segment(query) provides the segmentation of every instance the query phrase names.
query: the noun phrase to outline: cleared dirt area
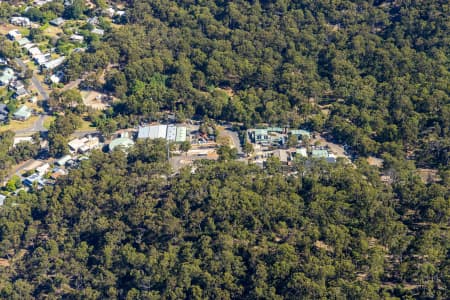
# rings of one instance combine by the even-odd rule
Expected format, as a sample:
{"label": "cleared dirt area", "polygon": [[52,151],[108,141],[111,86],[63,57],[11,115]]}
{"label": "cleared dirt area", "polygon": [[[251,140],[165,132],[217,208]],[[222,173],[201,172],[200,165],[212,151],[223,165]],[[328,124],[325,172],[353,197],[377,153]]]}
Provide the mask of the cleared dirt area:
{"label": "cleared dirt area", "polygon": [[374,166],[381,168],[383,165],[383,161],[384,163],[383,159],[374,157],[372,156],[371,156],[367,158],[367,161],[369,165]]}
{"label": "cleared dirt area", "polygon": [[337,156],[338,157],[343,157],[350,158],[346,155],[345,151],[346,152],[343,146],[330,142],[326,140],[321,136],[317,134],[315,139],[311,139],[310,143],[313,144],[315,144],[321,146],[327,146],[331,152]]}
{"label": "cleared dirt area", "polygon": [[103,94],[95,91],[82,91],[81,93],[83,100],[84,105],[85,105],[92,108],[96,110],[103,110],[107,109],[110,105],[103,100],[103,99],[107,96]]}
{"label": "cleared dirt area", "polygon": [[0,27],[0,34],[6,35],[8,32],[14,29],[19,29],[20,31],[20,27],[15,26],[10,24],[1,24]]}
{"label": "cleared dirt area", "polygon": [[55,37],[63,33],[63,30],[61,28],[53,26],[48,26],[43,30],[43,34],[51,37]]}
{"label": "cleared dirt area", "polygon": [[424,183],[429,184],[437,182],[441,180],[441,179],[438,174],[438,170],[436,169],[432,169],[418,168],[417,171],[421,179]]}

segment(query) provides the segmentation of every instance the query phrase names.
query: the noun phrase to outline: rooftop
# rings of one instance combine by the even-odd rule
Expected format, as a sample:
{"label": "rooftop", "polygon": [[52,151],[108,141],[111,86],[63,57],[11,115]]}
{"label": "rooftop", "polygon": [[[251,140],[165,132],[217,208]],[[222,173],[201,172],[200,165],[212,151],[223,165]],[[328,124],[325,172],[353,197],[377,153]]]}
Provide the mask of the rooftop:
{"label": "rooftop", "polygon": [[329,157],[329,154],[327,150],[318,149],[314,149],[313,151],[312,149],[312,157],[316,157],[317,158],[321,157],[325,158]]}
{"label": "rooftop", "polygon": [[114,139],[109,145],[110,152],[117,148],[120,149],[120,148],[124,149],[128,149],[130,147],[134,145],[134,141],[129,138],[125,137],[121,137],[121,138]]}
{"label": "rooftop", "polygon": [[15,118],[26,119],[30,117],[31,115],[31,109],[24,105],[20,107],[13,115]]}
{"label": "rooftop", "polygon": [[14,71],[10,68],[2,68],[4,69],[0,69],[0,85],[8,85],[10,81],[14,78]]}

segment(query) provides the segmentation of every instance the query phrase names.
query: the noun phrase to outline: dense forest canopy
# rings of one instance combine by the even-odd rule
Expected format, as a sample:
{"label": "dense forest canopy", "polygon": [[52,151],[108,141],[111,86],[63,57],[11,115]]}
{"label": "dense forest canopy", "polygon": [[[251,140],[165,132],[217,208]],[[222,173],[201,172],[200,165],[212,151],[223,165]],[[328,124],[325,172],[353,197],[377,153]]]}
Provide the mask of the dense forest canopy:
{"label": "dense forest canopy", "polygon": [[293,175],[284,176],[279,161],[271,159],[266,170],[236,162],[199,162],[194,173],[184,168],[178,175],[170,176],[165,160],[165,142],[151,142],[139,142],[127,157],[121,150],[108,154],[98,152],[54,186],[49,186],[33,194],[23,193],[9,200],[17,205],[4,207],[0,212],[0,255],[13,258],[14,266],[1,269],[1,298],[25,299],[29,298],[144,299],[372,299],[409,299],[413,297],[425,299],[446,299],[450,288],[448,251],[449,190],[438,184],[426,186],[405,166],[392,166],[397,173],[393,188],[382,183],[376,170],[360,160],[357,168],[340,161],[336,164],[329,164],[324,161],[296,162]]}
{"label": "dense forest canopy", "polygon": [[[405,151],[415,150],[419,163],[440,166],[448,165],[450,116],[449,61],[450,37],[448,19],[450,9],[447,1],[215,1],[137,1],[127,1],[127,13],[119,25],[110,26],[104,39],[92,43],[87,52],[73,55],[66,66],[68,79],[77,79],[83,72],[101,70],[109,66],[104,87],[123,100],[115,109],[116,115],[127,115],[131,122],[137,118],[156,119],[161,108],[175,110],[180,118],[196,115],[243,122],[248,126],[260,122],[296,126],[302,125],[317,130],[329,130],[338,141],[351,145],[361,155],[389,153],[395,156],[405,155]],[[218,87],[231,89],[234,96],[230,96]]]}

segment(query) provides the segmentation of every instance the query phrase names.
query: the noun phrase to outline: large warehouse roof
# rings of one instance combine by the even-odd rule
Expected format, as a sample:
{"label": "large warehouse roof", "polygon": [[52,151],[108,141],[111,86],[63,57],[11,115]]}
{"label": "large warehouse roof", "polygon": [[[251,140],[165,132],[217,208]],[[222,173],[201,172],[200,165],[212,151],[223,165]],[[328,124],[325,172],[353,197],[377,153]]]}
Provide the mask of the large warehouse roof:
{"label": "large warehouse roof", "polygon": [[181,142],[186,141],[187,137],[187,128],[183,126],[165,125],[153,125],[149,126],[139,127],[138,135],[138,139],[154,139],[161,138],[165,139],[169,141]]}

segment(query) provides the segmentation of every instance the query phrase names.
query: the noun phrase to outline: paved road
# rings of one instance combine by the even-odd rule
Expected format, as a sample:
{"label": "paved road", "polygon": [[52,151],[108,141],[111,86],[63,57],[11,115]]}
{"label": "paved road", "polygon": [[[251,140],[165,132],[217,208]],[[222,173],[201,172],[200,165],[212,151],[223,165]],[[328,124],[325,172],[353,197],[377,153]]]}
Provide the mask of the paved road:
{"label": "paved road", "polygon": [[24,129],[19,130],[15,130],[14,132],[19,135],[30,135],[36,132],[46,132],[49,130],[48,129],[44,127],[44,122],[48,115],[44,114],[40,114],[39,117],[33,125],[32,127]]}
{"label": "paved road", "polygon": [[[32,84],[34,85],[38,92],[40,94],[44,101],[46,101],[49,99],[49,95],[48,94],[42,85],[37,77],[33,75],[31,79]],[[29,68],[28,67],[21,59],[17,58],[15,60],[18,65],[23,69],[25,70]]]}
{"label": "paved road", "polygon": [[222,135],[223,134],[229,137],[232,141],[235,147],[238,151],[238,154],[242,154],[243,152],[240,140],[237,132],[232,130],[231,127],[226,127],[225,130],[222,131]]}
{"label": "paved road", "polygon": [[75,138],[83,137],[84,136],[90,134],[94,134],[99,133],[99,131],[95,129],[91,129],[93,130],[76,130],[71,136]]}

